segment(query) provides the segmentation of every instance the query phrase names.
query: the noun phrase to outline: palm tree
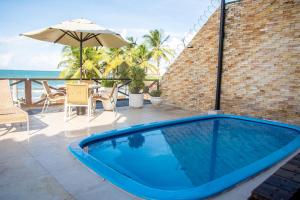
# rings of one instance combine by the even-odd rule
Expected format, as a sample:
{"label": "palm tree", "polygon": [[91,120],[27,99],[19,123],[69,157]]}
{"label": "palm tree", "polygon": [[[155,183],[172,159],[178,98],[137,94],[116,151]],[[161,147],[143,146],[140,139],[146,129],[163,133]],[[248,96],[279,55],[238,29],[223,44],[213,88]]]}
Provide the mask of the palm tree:
{"label": "palm tree", "polygon": [[[80,66],[79,64],[80,60],[79,49],[80,48],[76,47],[65,46],[62,51],[62,59],[58,65],[58,67],[60,67],[64,68],[61,72],[59,76],[62,78],[80,78]],[[103,49],[94,47],[93,48],[89,47],[83,49],[83,63],[82,67],[83,69],[83,78],[89,78],[87,79],[101,77],[101,75],[100,71],[103,66],[103,63],[101,62],[103,55]]]}
{"label": "palm tree", "polygon": [[122,48],[116,49],[110,49],[106,50],[106,53],[104,57],[105,63],[107,64],[105,68],[105,76],[109,75],[110,74],[115,74],[114,72],[121,66],[126,66],[129,68],[133,66],[139,66],[147,70],[156,71],[157,71],[155,66],[150,63],[149,61],[151,57],[151,52],[150,52],[145,44],[140,44],[138,45],[135,40],[131,37],[126,39],[131,42],[126,46]]}
{"label": "palm tree", "polygon": [[150,33],[143,36],[147,44],[151,49],[151,58],[156,62],[156,66],[158,69],[158,77],[159,75],[159,70],[161,62],[162,59],[167,62],[171,61],[169,60],[171,59],[169,58],[174,56],[174,51],[166,46],[165,43],[169,38],[169,36],[165,37],[163,32],[164,31],[155,29],[156,30],[151,30],[148,32]]}
{"label": "palm tree", "polygon": [[122,67],[123,71],[124,66],[129,68],[131,49],[133,49],[136,45],[136,41],[133,37],[129,37],[126,39],[130,42],[125,47],[121,48],[110,48],[105,50],[104,56],[103,58],[106,65],[105,64],[105,69],[104,76],[108,76],[111,75],[113,76],[117,73],[115,73],[119,67]]}
{"label": "palm tree", "polygon": [[158,72],[157,67],[152,64],[151,63],[150,61],[151,57],[151,53],[145,44],[141,44],[132,49],[130,58],[131,60],[131,66],[139,66],[147,71],[151,71],[152,73],[156,73]]}
{"label": "palm tree", "polygon": [[[126,46],[122,48],[83,48],[83,78],[95,78],[103,76],[105,77],[110,76],[110,77],[121,76],[125,78],[126,74],[125,72],[132,66],[139,66],[143,68],[148,72],[159,74],[159,70],[161,59],[168,61],[170,56],[173,56],[173,51],[165,46],[164,43],[168,40],[169,36],[164,39],[162,31],[154,30],[149,32],[150,34],[144,36],[146,43],[138,44],[132,36],[126,39],[131,42]],[[67,46],[63,48],[62,59],[58,66],[64,68],[60,74],[61,78],[80,78],[79,55],[79,48]],[[118,71],[124,71],[123,75],[118,74]],[[156,65],[152,64],[151,59],[155,61]],[[151,50],[148,50],[150,46]]]}
{"label": "palm tree", "polygon": [[110,75],[114,76],[116,74],[114,73],[117,69],[117,68],[125,62],[124,57],[124,50],[121,48],[109,48],[104,51],[103,61],[104,59],[105,67],[104,76],[108,76]]}

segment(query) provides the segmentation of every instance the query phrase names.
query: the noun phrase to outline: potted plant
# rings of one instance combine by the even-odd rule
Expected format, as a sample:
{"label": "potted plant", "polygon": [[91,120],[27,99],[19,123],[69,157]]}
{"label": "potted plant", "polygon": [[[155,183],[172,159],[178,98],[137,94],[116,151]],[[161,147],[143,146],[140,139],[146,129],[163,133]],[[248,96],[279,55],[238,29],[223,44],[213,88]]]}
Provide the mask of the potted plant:
{"label": "potted plant", "polygon": [[157,89],[158,90],[153,90],[149,93],[151,98],[150,99],[150,100],[153,106],[154,105],[160,105],[162,101],[160,95],[161,97],[161,90]]}
{"label": "potted plant", "polygon": [[144,95],[142,91],[143,91],[145,84],[144,85],[144,80],[146,76],[145,70],[142,68],[137,66],[133,66],[132,68],[131,66],[129,73],[129,77],[131,80],[130,84],[129,85],[129,106],[135,108],[140,108],[144,105],[143,104]]}
{"label": "potted plant", "polygon": [[[113,87],[115,83],[115,81],[111,80],[103,80],[101,83],[102,88],[100,89],[102,90],[101,93],[108,96],[110,95],[113,89]],[[109,110],[107,111],[113,110],[113,105],[107,101],[103,101],[102,103],[103,105],[103,109],[105,110]],[[117,98],[118,92],[115,88],[114,93],[114,98],[117,102]]]}

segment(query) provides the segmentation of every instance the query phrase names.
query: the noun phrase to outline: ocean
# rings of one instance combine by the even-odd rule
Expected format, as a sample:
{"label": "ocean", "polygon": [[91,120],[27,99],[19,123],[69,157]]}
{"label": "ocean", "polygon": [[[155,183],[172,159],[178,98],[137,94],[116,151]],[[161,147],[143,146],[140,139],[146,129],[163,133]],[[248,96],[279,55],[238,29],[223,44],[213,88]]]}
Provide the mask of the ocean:
{"label": "ocean", "polygon": [[[49,71],[29,70],[4,70],[0,69],[0,78],[58,78],[60,71]],[[43,94],[43,90],[42,86],[36,83],[32,83],[32,95],[33,101],[38,100],[41,96]],[[17,98],[19,99],[24,98],[24,83],[21,83],[17,85],[18,92],[17,93]],[[65,83],[65,81],[48,81],[49,85],[56,87],[63,86]]]}
{"label": "ocean", "polygon": [[0,78],[58,78],[60,71],[47,71],[29,70],[4,70],[0,69]]}

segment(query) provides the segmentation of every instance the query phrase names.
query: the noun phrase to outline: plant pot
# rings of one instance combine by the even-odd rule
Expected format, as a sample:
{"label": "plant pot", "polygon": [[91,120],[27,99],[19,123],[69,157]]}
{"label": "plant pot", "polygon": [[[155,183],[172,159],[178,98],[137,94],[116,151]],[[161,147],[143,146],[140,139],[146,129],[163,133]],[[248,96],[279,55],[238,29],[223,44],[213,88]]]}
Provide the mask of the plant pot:
{"label": "plant pot", "polygon": [[[106,111],[112,111],[113,109],[114,104],[113,106],[110,101],[102,101],[103,109]],[[113,88],[111,87],[105,87],[101,89],[101,93],[107,96],[109,96],[111,93]],[[113,95],[114,100],[115,98],[115,103],[117,103],[117,100],[118,92],[116,88]]]}
{"label": "plant pot", "polygon": [[143,102],[144,96],[143,92],[142,94],[131,94],[130,92],[129,97],[129,106],[133,108],[139,108],[143,107]]}
{"label": "plant pot", "polygon": [[153,105],[158,106],[156,105],[160,105],[162,101],[161,97],[151,97],[150,100],[152,104]]}

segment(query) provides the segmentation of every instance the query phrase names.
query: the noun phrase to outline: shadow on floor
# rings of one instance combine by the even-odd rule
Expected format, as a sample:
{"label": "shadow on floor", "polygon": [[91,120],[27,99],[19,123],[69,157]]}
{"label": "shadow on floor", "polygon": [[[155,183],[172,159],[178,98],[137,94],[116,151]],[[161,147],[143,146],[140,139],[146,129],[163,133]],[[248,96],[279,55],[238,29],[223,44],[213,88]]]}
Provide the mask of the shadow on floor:
{"label": "shadow on floor", "polygon": [[[0,136],[3,136],[9,133],[16,132],[28,131],[27,130],[27,124],[25,123],[14,123],[12,124],[1,124],[0,127]],[[30,119],[29,127],[30,131],[30,134],[32,134],[36,133],[41,130],[47,127],[49,125],[42,121],[36,116],[31,116]]]}

